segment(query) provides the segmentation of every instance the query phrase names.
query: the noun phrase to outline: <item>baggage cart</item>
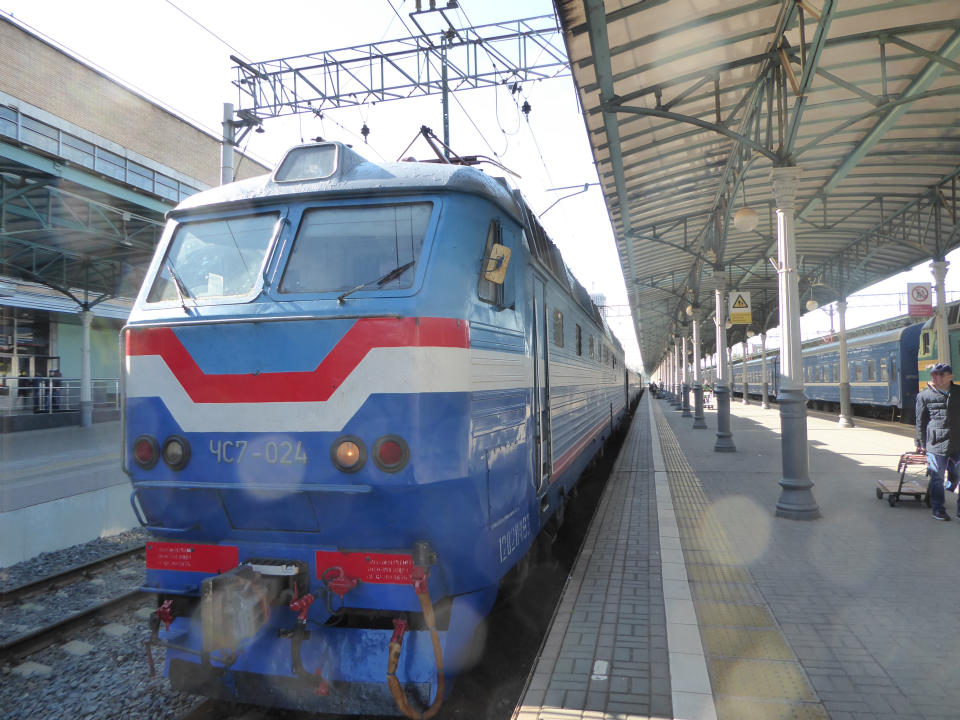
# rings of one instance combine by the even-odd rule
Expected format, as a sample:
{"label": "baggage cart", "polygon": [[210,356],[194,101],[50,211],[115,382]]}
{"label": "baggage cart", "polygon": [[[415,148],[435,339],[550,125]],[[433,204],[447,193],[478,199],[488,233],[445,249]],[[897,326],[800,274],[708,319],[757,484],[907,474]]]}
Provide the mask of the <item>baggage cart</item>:
{"label": "baggage cart", "polygon": [[926,473],[927,461],[926,453],[910,451],[902,454],[899,459],[897,470],[898,474],[898,479],[877,479],[876,497],[881,500],[886,494],[888,503],[891,507],[895,506],[901,497],[912,496],[917,502],[925,502],[929,508],[930,502],[928,490],[928,481]]}

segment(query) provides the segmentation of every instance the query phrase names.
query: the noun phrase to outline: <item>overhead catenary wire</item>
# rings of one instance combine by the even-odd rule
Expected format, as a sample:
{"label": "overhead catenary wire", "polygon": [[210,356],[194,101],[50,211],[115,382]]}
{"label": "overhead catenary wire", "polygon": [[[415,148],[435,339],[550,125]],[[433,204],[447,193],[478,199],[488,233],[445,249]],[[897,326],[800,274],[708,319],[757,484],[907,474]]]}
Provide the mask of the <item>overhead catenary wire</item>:
{"label": "overhead catenary wire", "polygon": [[[549,183],[552,185],[553,181],[549,170],[533,129],[529,121],[529,109],[528,98],[524,95],[524,103],[525,107],[521,108],[514,94],[512,91],[510,96],[518,110],[517,121],[518,119],[518,127],[516,131],[509,134],[516,134],[519,130],[520,123],[519,118],[519,113],[522,109],[526,117],[528,129],[540,159]],[[497,122],[504,135],[508,134],[500,121],[498,107],[496,103],[497,95],[497,91],[495,88],[495,109]],[[467,25],[472,27],[473,25],[462,6],[458,6],[458,10],[462,15]],[[482,46],[492,64],[497,67],[496,60],[485,46]],[[545,51],[541,48],[540,56]]]}
{"label": "overhead catenary wire", "polygon": [[221,43],[233,51],[237,55],[246,61],[250,61],[248,56],[233,46],[212,30],[170,0],[163,0],[168,4],[194,23]]}

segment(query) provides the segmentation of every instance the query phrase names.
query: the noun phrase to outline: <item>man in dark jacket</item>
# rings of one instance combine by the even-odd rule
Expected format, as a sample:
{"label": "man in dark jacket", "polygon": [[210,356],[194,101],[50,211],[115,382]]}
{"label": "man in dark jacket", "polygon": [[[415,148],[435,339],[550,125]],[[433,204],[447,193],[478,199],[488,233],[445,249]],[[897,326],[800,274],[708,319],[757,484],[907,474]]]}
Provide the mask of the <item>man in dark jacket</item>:
{"label": "man in dark jacket", "polygon": [[[927,387],[918,394],[916,405],[916,443],[918,452],[926,452],[930,482],[928,493],[934,518],[940,520],[951,520],[945,509],[944,476],[946,471],[949,487],[956,487],[958,479],[958,463],[960,459],[960,386],[953,383],[952,366],[939,362],[931,370],[931,380]],[[960,516],[960,500],[958,500],[958,516]]]}

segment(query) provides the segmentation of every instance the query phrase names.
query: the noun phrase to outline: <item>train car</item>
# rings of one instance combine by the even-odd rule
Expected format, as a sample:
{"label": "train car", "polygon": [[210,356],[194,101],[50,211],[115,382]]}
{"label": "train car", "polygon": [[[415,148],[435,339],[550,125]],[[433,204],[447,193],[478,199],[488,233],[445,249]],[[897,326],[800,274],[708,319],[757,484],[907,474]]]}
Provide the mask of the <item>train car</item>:
{"label": "train car", "polygon": [[[899,417],[905,422],[912,422],[917,390],[916,358],[921,328],[920,323],[853,338],[847,344],[851,403],[876,416],[889,412],[892,417]],[[839,409],[840,398],[839,385],[839,341],[834,341],[823,345],[805,348],[803,364],[804,380],[808,400],[829,404],[832,409]]]}
{"label": "train car", "polygon": [[[918,379],[918,384],[921,389],[926,386],[930,379],[929,369],[939,361],[939,348],[937,331],[935,325],[935,318],[930,318],[923,325],[920,337],[917,361]],[[950,364],[955,367],[960,360],[960,302],[953,302],[946,305],[946,315]]]}
{"label": "train car", "polygon": [[[859,328],[847,341],[847,347],[851,403],[867,413],[877,416],[887,413],[908,423],[912,421],[917,389],[916,360],[922,324],[904,325],[901,318],[884,325],[897,324],[901,326],[875,331],[876,327]],[[808,403],[839,411],[840,393],[839,340],[832,340],[826,343],[819,341],[805,343],[802,352],[803,382]],[[770,396],[775,398],[779,381],[779,350],[768,351],[767,367]],[[750,394],[759,397],[761,362],[759,356],[751,356],[746,363]],[[732,372],[735,393],[742,397],[743,362],[735,362]]]}
{"label": "train car", "polygon": [[147,546],[146,589],[159,597],[151,643],[165,648],[165,672],[174,688],[245,702],[343,714],[434,714],[470,657],[473,632],[491,609],[502,577],[523,558],[540,532],[558,520],[578,476],[623,421],[640,388],[626,371],[622,348],[517,191],[473,168],[442,164],[369,162],[344,144],[322,142],[292,148],[272,174],[198,193],[173,210],[123,335],[123,467],[132,480],[134,511],[154,536]]}

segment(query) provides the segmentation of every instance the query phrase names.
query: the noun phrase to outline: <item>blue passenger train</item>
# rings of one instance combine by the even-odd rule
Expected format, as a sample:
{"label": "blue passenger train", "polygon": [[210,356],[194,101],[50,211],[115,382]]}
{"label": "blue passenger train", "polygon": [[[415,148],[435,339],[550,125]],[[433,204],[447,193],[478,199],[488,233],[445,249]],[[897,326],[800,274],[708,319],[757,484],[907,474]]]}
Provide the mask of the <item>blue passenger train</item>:
{"label": "blue passenger train", "polygon": [[[912,422],[919,382],[917,366],[918,349],[922,323],[904,324],[904,318],[854,330],[847,342],[848,366],[851,404],[860,408],[862,412],[876,416],[887,415],[900,418],[904,422]],[[805,343],[802,351],[803,383],[808,402],[820,408],[839,410],[840,388],[839,341],[835,338],[825,342],[819,340]],[[761,359],[757,353],[747,358],[746,367],[749,395],[759,397],[761,392]],[[779,382],[779,352],[774,350],[767,353],[768,391],[771,397],[776,395]],[[733,394],[742,398],[744,363],[738,360],[732,366]]]}
{"label": "blue passenger train", "polygon": [[165,671],[174,687],[222,698],[322,712],[433,715],[468,657],[472,634],[493,604],[502,577],[523,558],[540,532],[559,519],[578,477],[626,417],[642,390],[641,377],[626,370],[621,346],[518,192],[472,167],[421,163],[373,164],[343,144],[323,142],[292,148],[272,174],[196,194],[173,210],[124,333],[124,468],[132,480],[134,510],[155,538],[147,544],[146,589],[159,595],[152,643],[166,648]]}

